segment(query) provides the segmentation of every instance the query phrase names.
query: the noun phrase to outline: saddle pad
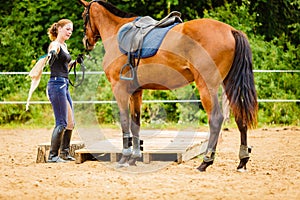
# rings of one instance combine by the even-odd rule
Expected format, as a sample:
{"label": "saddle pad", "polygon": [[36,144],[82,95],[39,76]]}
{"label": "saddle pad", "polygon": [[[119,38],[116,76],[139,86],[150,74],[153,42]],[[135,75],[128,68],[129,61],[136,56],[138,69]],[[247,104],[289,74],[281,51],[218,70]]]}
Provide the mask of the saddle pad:
{"label": "saddle pad", "polygon": [[[166,27],[157,27],[153,29],[144,37],[142,45],[142,49],[140,54],[140,58],[145,58],[153,56],[156,54],[162,42],[168,31],[179,23],[175,23]],[[132,28],[132,26],[129,22],[127,25],[125,25],[119,30],[118,35],[118,42],[127,32],[128,30]],[[129,52],[136,58],[138,58],[138,50],[134,51],[136,52]],[[122,53],[127,54],[129,53],[125,50],[119,45],[119,48]]]}

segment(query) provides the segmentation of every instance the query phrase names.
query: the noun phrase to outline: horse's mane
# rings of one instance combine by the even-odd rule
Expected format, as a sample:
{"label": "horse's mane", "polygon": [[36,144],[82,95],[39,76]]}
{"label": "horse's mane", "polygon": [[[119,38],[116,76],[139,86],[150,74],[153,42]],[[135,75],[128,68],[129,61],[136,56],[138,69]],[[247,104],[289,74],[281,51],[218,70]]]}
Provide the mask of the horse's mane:
{"label": "horse's mane", "polygon": [[124,18],[129,18],[137,16],[137,15],[132,13],[128,13],[119,9],[110,3],[106,1],[102,0],[95,0],[95,2],[97,2],[101,5],[103,6],[109,11],[113,14],[119,17]]}

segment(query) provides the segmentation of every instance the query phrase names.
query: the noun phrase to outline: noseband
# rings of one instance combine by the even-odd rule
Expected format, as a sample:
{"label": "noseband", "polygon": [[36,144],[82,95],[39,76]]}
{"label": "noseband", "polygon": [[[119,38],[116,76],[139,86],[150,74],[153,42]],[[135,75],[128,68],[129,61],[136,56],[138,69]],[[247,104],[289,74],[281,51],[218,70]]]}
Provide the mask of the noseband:
{"label": "noseband", "polygon": [[[94,39],[97,40],[101,38],[100,33],[99,35],[99,31],[98,34],[95,34],[94,30],[92,28],[90,21],[90,15],[89,17],[90,12],[90,8],[92,3],[95,2],[97,2],[97,0],[95,0],[93,1],[92,0],[86,8],[87,9],[86,13],[84,17],[85,21],[84,19],[84,38],[86,35],[86,30],[87,30],[86,28],[89,23],[89,25],[91,30],[94,36]],[[87,38],[86,41],[86,47],[91,44],[89,42]]]}

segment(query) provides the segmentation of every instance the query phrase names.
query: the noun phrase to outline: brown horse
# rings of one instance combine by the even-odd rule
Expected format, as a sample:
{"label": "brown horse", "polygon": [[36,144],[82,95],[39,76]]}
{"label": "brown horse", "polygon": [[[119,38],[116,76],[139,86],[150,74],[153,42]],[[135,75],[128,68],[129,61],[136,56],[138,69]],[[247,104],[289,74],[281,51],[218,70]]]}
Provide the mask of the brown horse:
{"label": "brown horse", "polygon": [[[169,90],[184,86],[194,81],[200,93],[202,104],[208,116],[210,133],[208,144],[202,163],[197,169],[203,171],[214,162],[217,143],[222,123],[224,118],[221,111],[218,100],[218,90],[221,84],[225,90],[241,136],[241,143],[239,153],[240,162],[238,166],[238,170],[246,169],[246,164],[249,159],[249,150],[247,144],[247,128],[255,127],[257,119],[257,99],[252,68],[252,55],[249,43],[245,35],[241,32],[228,25],[212,19],[198,19],[175,25],[167,34],[155,56],[141,59],[139,65],[135,70],[134,80],[129,81],[120,78],[120,71],[124,76],[131,73],[129,67],[123,71],[123,67],[127,62],[128,57],[120,52],[117,37],[118,32],[121,26],[136,19],[137,16],[120,10],[108,2],[100,0],[88,2],[80,0],[85,8],[83,13],[85,34],[83,42],[87,50],[92,50],[98,40],[102,39],[105,50],[105,55],[103,61],[103,68],[110,83],[120,111],[120,119],[123,136],[123,146],[122,157],[119,162],[119,166],[135,165],[137,159],[141,156],[139,135],[142,98],[143,89],[164,90]],[[132,135],[132,150],[131,147],[131,133]]]}

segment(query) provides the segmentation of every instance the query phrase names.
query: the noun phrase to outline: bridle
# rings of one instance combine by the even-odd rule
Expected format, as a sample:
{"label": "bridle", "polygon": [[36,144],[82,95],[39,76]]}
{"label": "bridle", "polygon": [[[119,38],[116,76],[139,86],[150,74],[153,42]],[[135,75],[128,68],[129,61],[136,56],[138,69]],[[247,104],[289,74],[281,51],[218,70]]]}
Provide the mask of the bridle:
{"label": "bridle", "polygon": [[[94,39],[97,40],[101,38],[101,36],[99,32],[97,33],[99,34],[94,34],[96,33],[93,29],[90,22],[90,8],[92,4],[92,3],[97,2],[98,2],[98,0],[94,0],[93,2],[92,0],[86,8],[86,12],[84,18],[84,37],[86,37],[87,24],[88,25],[89,25],[92,32],[94,36]],[[86,40],[86,47],[90,45],[89,41],[88,40],[87,38]]]}
{"label": "bridle", "polygon": [[[90,13],[90,7],[93,2],[97,2],[100,0],[94,0],[89,3],[89,4],[86,8],[86,12],[84,18],[84,38],[86,38],[86,47],[90,46],[90,44],[86,36],[86,28],[89,23],[89,25],[91,30],[94,36],[94,39],[97,40],[101,38],[100,33],[96,34],[95,33],[91,25],[90,20],[89,11]],[[69,73],[72,69],[73,67],[75,79],[74,84],[70,79],[69,82],[72,86],[76,87],[80,86],[83,82],[85,77],[85,72],[86,68],[83,62],[79,65],[81,65],[82,77],[79,83],[75,84],[75,82],[78,82],[78,79],[76,71],[76,62],[73,62],[69,70]]]}

